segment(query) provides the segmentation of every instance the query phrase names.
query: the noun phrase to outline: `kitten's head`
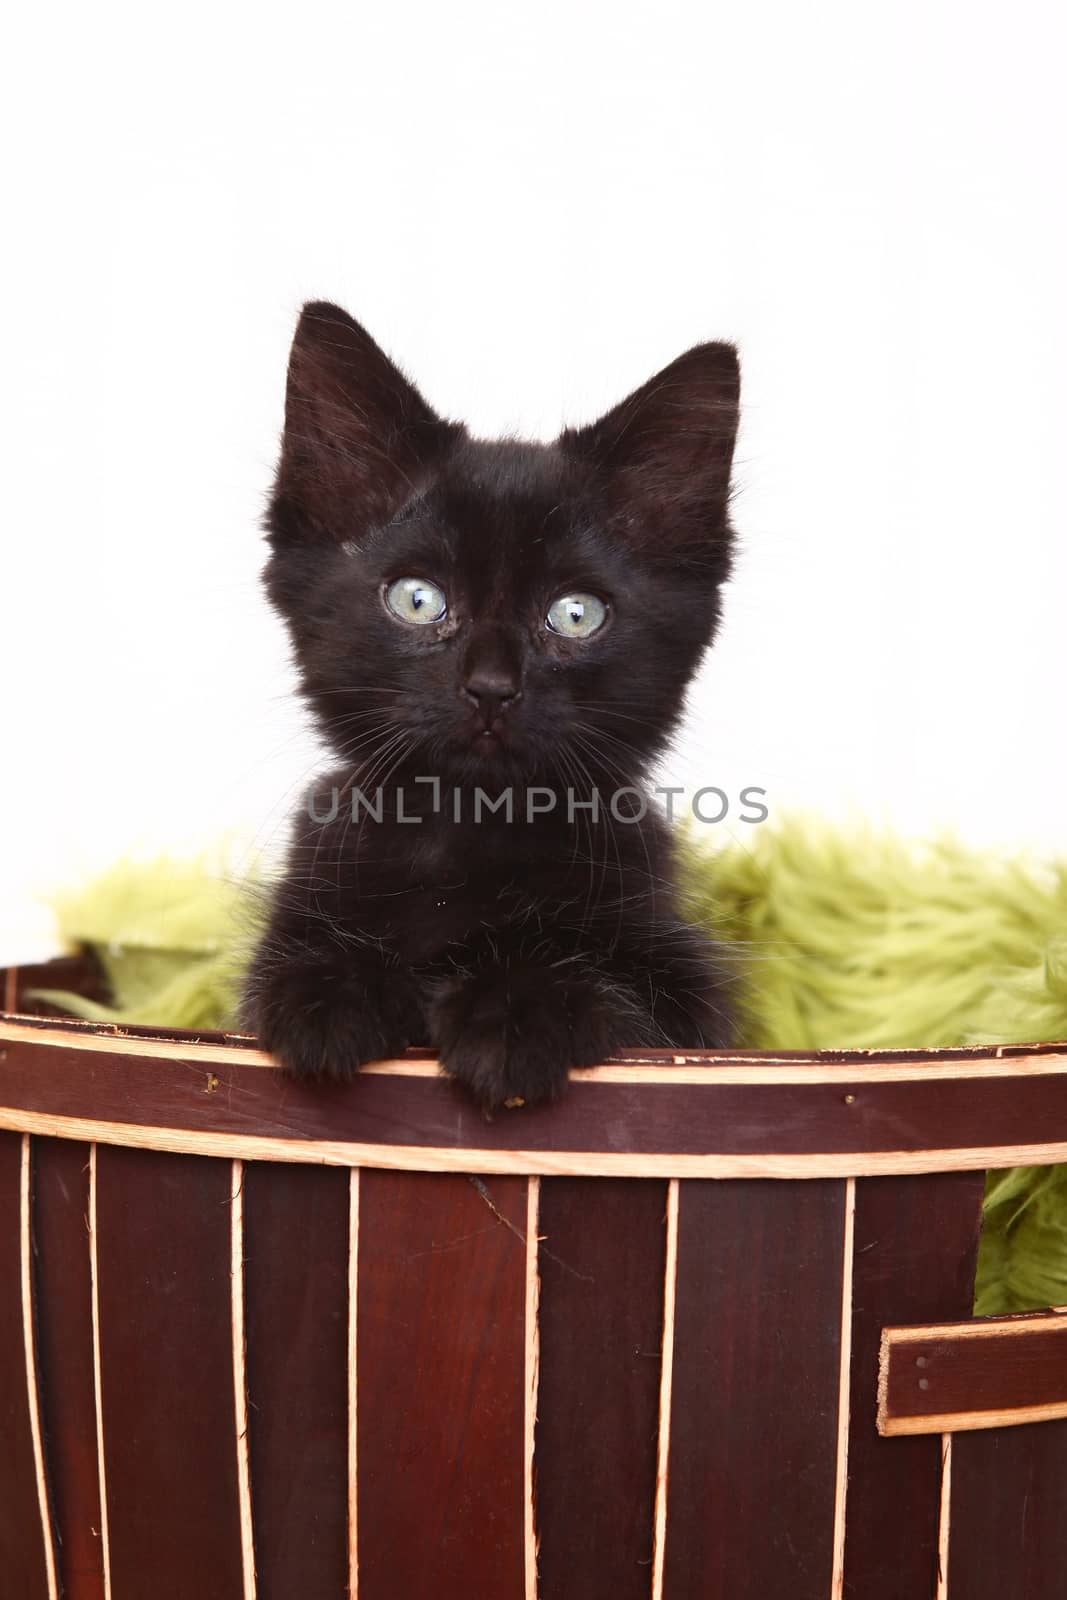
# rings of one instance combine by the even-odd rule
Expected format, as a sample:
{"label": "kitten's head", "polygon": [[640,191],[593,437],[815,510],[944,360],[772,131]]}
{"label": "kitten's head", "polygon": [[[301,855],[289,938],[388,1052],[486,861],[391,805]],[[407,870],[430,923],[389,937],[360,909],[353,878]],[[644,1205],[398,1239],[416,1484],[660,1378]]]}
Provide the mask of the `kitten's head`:
{"label": "kitten's head", "polygon": [[312,303],[303,310],[291,350],[282,451],[267,522],[272,552],[265,576],[270,596],[289,626],[306,697],[331,745],[349,765],[374,766],[380,783],[393,763],[414,759],[427,775],[484,780],[575,781],[584,769],[632,783],[666,742],[678,718],[686,686],[714,633],[730,562],[729,485],[738,414],[739,363],[731,345],[706,343],[688,351],[594,424],[566,431],[552,444],[473,440],[460,425],[440,419],[361,327],[334,305]]}

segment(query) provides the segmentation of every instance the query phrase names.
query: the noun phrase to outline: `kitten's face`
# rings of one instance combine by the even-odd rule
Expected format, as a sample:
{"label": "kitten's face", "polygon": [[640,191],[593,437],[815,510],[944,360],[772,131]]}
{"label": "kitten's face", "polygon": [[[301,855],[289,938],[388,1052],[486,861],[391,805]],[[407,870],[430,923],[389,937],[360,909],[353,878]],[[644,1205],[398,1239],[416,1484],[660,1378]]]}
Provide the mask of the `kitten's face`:
{"label": "kitten's face", "polygon": [[576,783],[592,773],[619,786],[632,783],[671,733],[690,677],[715,630],[730,553],[726,506],[737,411],[737,360],[729,346],[699,346],[591,428],[567,432],[553,445],[477,441],[437,418],[359,327],[334,307],[307,307],[294,341],[282,458],[269,521],[273,553],[267,576],[271,595],[290,625],[306,695],[332,745],[346,764],[367,766],[380,784],[396,764],[414,761],[426,775],[456,780]]}

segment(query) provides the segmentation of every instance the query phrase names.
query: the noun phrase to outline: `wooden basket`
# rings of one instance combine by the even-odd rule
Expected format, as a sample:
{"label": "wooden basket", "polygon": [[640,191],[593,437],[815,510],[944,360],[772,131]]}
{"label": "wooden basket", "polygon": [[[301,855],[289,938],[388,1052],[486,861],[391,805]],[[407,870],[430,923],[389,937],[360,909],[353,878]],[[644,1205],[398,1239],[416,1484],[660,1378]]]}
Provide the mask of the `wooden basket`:
{"label": "wooden basket", "polygon": [[349,1088],[309,1089],[281,1079],[249,1039],[97,1026],[29,1014],[23,992],[36,983],[69,984],[78,963],[7,972],[0,1056],[0,1594],[19,1600],[491,1600],[936,1600],[1052,1600],[1067,1584],[1067,1316],[970,1319],[984,1169],[1067,1161],[1067,1046],[804,1055],[634,1056],[577,1075],[563,1104],[485,1118],[422,1057],[372,1066]]}

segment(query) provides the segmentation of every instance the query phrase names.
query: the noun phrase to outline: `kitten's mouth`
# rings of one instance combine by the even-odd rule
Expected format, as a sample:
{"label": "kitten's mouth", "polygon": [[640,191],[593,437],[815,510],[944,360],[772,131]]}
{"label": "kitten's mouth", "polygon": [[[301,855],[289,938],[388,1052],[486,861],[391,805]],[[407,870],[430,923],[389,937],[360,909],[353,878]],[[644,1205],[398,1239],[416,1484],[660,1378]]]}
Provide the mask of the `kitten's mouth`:
{"label": "kitten's mouth", "polygon": [[498,718],[488,725],[479,726],[471,735],[469,748],[478,756],[485,760],[494,759],[512,750],[512,740],[501,719]]}

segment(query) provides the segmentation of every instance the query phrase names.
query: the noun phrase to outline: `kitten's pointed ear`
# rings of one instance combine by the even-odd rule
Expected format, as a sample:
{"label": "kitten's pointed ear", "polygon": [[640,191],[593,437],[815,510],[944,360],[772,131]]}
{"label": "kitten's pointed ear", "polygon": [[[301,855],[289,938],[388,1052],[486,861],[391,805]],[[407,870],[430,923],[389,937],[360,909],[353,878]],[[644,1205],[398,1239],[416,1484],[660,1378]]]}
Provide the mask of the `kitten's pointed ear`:
{"label": "kitten's pointed ear", "polygon": [[563,450],[594,465],[611,509],[614,526],[648,553],[667,559],[705,561],[725,574],[729,540],[728,511],[731,469],[739,415],[740,374],[737,352],[729,343],[706,343],[690,349],[596,422],[583,428],[566,430],[559,441]]}
{"label": "kitten's pointed ear", "polygon": [[276,539],[319,537],[342,539],[391,516],[423,486],[447,447],[463,429],[440,419],[364,329],[339,307],[321,302],[305,304],[295,331],[289,364],[282,449],[267,526]]}

